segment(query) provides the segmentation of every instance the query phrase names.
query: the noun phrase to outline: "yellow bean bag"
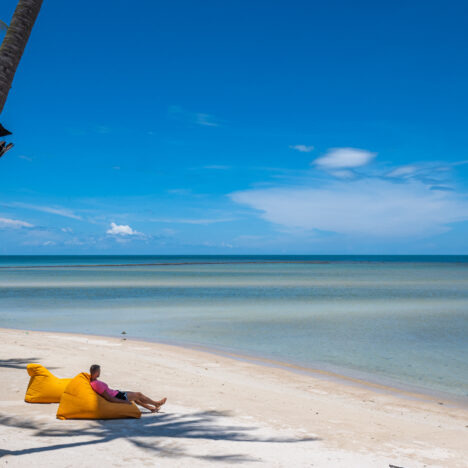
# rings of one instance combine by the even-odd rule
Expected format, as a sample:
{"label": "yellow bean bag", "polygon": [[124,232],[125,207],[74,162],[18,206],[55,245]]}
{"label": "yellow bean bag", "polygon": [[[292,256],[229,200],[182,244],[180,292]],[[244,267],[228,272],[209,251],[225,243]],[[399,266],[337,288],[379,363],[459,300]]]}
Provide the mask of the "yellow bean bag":
{"label": "yellow bean bag", "polygon": [[31,378],[28,385],[25,397],[25,401],[29,403],[58,403],[66,387],[71,381],[71,379],[60,379],[55,376],[42,365],[31,363],[27,365],[27,371]]}
{"label": "yellow bean bag", "polygon": [[135,403],[129,404],[109,402],[94,391],[90,384],[90,374],[86,373],[80,373],[68,384],[61,398],[57,413],[57,419],[108,419],[131,418],[141,418],[141,413]]}

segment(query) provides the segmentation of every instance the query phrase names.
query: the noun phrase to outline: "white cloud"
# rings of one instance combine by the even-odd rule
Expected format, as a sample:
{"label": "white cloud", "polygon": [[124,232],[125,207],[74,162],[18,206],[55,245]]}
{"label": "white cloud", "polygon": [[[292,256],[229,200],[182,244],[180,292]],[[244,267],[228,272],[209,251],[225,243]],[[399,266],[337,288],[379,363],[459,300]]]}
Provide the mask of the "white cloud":
{"label": "white cloud", "polygon": [[371,152],[364,150],[352,148],[332,148],[325,155],[314,160],[313,163],[323,169],[331,169],[329,170],[337,169],[354,168],[363,166],[368,164],[376,157],[376,153]]}
{"label": "white cloud", "polygon": [[429,190],[422,182],[414,181],[403,184],[387,180],[371,179],[362,179],[353,181],[335,181],[322,188],[304,187],[255,189],[237,192],[230,195],[233,201],[243,204],[260,211],[260,216],[267,221],[295,230],[307,231],[312,230],[328,231],[348,235],[385,237],[406,236],[425,236],[447,231],[450,223],[468,220],[468,198],[451,192]]}
{"label": "white cloud", "polygon": [[301,145],[290,145],[289,148],[296,150],[300,152],[304,152],[308,153],[312,151],[313,151],[314,147],[300,144]]}
{"label": "white cloud", "polygon": [[116,223],[112,222],[110,228],[105,232],[108,233],[106,234],[120,236],[118,235],[124,236],[128,236],[141,235],[141,233],[132,229],[129,225],[117,225]]}
{"label": "white cloud", "polygon": [[33,225],[27,222],[19,220],[7,218],[1,218],[0,216],[0,228],[11,228],[15,229],[24,228],[30,228],[34,227]]}

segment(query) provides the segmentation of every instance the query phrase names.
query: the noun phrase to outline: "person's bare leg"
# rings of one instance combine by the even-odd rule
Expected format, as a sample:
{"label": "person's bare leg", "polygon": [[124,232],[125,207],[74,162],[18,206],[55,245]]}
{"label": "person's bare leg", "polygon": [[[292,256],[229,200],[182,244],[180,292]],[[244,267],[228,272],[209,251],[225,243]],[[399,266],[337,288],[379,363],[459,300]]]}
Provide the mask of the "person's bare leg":
{"label": "person's bare leg", "polygon": [[127,392],[127,398],[131,401],[136,401],[137,399],[142,402],[152,405],[158,408],[164,404],[167,400],[167,398],[164,398],[158,401],[155,401],[146,396],[140,392]]}
{"label": "person's bare leg", "polygon": [[163,405],[167,400],[167,398],[164,398],[158,401],[155,401],[144,395],[142,395],[140,399],[143,401],[144,401],[155,406],[155,407],[159,407]]}

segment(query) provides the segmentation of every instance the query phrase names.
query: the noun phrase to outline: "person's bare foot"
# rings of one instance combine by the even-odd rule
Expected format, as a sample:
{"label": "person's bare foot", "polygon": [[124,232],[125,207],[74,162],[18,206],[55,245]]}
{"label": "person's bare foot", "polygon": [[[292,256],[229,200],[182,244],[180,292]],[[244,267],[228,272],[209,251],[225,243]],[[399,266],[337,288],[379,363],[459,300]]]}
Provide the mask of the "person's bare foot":
{"label": "person's bare foot", "polygon": [[159,409],[160,407],[166,403],[167,399],[168,398],[164,398],[159,401],[155,402],[156,403],[155,407]]}

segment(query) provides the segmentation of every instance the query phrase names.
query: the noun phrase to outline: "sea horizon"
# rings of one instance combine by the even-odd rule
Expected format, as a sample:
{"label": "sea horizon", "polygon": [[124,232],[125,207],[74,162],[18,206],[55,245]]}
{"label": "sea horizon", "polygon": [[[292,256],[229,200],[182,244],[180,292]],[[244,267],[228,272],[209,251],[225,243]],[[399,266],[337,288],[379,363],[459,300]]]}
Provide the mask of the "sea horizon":
{"label": "sea horizon", "polygon": [[128,264],[132,258],[139,262],[152,264],[151,260],[157,260],[156,264],[161,263],[165,260],[172,262],[176,262],[180,260],[207,261],[219,262],[224,261],[266,261],[271,260],[276,261],[331,262],[405,262],[418,263],[433,262],[442,263],[446,262],[451,263],[455,262],[468,263],[468,254],[228,254],[110,254],[9,254],[1,254],[0,259],[0,266],[4,266],[10,261],[17,265],[15,261],[32,259],[32,266],[38,264],[37,260],[44,260],[46,266],[49,260],[52,265],[60,265],[67,259],[93,261],[89,264],[96,264],[98,259],[112,259],[112,264],[118,264],[120,259],[126,259]]}

